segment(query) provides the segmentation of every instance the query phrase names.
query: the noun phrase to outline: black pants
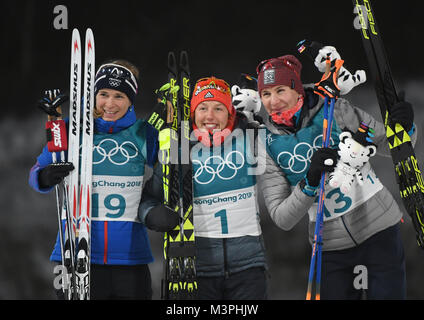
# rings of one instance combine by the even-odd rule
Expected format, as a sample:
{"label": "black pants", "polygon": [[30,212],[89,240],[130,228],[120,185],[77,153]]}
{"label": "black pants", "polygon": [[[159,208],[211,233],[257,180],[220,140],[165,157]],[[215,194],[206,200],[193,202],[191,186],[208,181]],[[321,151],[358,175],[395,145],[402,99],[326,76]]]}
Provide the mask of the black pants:
{"label": "black pants", "polygon": [[198,277],[197,281],[198,287],[197,299],[202,300],[267,300],[267,286],[266,271],[260,267],[255,267],[237,273],[231,274],[227,277]]}
{"label": "black pants", "polygon": [[[90,272],[90,300],[132,300],[136,299],[143,300],[152,300],[152,287],[150,271],[148,265],[123,266],[119,265],[98,265],[92,264]],[[60,290],[55,290],[59,300],[64,300],[63,292]]]}
{"label": "black pants", "polygon": [[[363,298],[364,292],[367,299],[406,299],[406,293],[405,257],[398,224],[380,232],[374,235],[356,247],[344,250],[332,251],[323,252],[322,263],[321,299],[335,299],[354,300]],[[357,277],[363,277],[358,285]],[[367,288],[361,288],[365,284]]]}

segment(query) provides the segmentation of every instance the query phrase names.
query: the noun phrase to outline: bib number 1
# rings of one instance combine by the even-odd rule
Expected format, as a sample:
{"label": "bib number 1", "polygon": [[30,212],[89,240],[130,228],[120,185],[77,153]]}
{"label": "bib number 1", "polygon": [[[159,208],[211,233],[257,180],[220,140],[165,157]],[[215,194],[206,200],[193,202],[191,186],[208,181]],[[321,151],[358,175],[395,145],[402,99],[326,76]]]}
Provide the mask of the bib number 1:
{"label": "bib number 1", "polygon": [[228,226],[227,213],[225,209],[223,210],[221,210],[214,214],[215,218],[220,218],[222,233],[223,234],[228,234]]}

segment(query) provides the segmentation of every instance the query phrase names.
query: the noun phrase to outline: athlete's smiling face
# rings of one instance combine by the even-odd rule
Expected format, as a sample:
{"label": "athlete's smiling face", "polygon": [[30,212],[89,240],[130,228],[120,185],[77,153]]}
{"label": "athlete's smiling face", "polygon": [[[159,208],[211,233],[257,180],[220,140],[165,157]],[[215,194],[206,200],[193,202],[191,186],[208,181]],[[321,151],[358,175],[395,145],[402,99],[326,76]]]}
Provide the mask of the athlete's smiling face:
{"label": "athlete's smiling face", "polygon": [[279,85],[277,86],[263,89],[261,92],[261,99],[263,104],[265,108],[269,114],[277,112],[282,112],[293,108],[296,104],[299,98],[299,93],[287,86],[283,85]]}
{"label": "athlete's smiling face", "polygon": [[96,108],[102,119],[106,121],[115,121],[123,117],[127,113],[128,109],[131,105],[131,102],[125,93],[112,89],[102,89],[97,92],[96,98]]}
{"label": "athlete's smiling face", "polygon": [[216,130],[223,130],[227,126],[229,115],[228,111],[224,104],[217,101],[202,101],[197,107],[194,114],[196,126],[202,131],[208,131],[212,132]]}

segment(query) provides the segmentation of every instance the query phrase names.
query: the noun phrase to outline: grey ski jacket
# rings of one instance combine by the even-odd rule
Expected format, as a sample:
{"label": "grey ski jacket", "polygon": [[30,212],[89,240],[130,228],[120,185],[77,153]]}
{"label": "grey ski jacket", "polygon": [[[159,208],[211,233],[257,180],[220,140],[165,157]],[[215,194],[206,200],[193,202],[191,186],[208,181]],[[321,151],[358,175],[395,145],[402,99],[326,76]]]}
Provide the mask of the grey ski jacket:
{"label": "grey ski jacket", "polygon": [[[396,224],[400,221],[402,214],[398,205],[385,186],[367,201],[346,214],[332,220],[324,222],[323,237],[323,251],[339,250],[357,246],[376,233]],[[261,152],[258,156],[263,158],[258,160],[266,164],[265,173],[259,177],[259,185],[264,197],[265,203],[272,220],[281,228],[287,231],[294,227],[307,212],[314,202],[315,198],[303,192],[299,182],[295,186],[291,184],[279,166],[267,152]],[[350,101],[340,98],[335,102],[334,119],[340,129],[346,128],[355,132],[362,121],[375,130],[374,142],[378,147],[377,152],[384,155],[388,156],[389,152],[383,124],[375,120],[372,116],[360,109],[351,105]],[[304,107],[309,109],[306,115],[301,120],[300,128],[307,127],[323,106],[324,100],[313,95],[309,86],[305,86],[307,97]],[[266,111],[262,108],[261,113],[266,126],[273,134],[286,135],[293,135],[296,133],[290,132],[283,128],[278,128],[269,121]],[[314,235],[315,222],[309,221],[309,239],[311,243]],[[416,136],[416,129],[411,138],[415,144]],[[388,157],[386,161],[391,161]]]}

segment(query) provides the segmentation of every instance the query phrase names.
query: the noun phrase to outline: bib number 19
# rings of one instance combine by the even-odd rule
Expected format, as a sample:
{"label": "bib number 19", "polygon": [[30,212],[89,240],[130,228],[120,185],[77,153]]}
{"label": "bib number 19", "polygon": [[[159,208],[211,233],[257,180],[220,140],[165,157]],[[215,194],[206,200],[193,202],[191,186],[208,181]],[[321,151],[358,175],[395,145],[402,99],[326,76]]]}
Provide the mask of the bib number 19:
{"label": "bib number 19", "polygon": [[[109,210],[106,214],[106,217],[109,218],[116,219],[122,217],[125,212],[126,204],[125,198],[121,195],[117,194],[110,194],[104,198],[104,207]],[[99,194],[96,193],[92,195],[93,207],[92,218],[99,217]]]}

